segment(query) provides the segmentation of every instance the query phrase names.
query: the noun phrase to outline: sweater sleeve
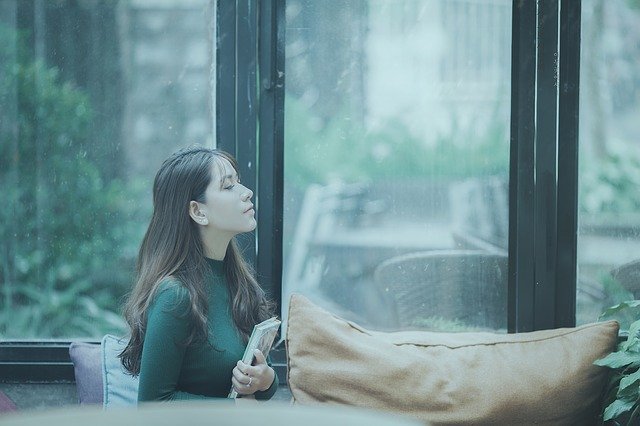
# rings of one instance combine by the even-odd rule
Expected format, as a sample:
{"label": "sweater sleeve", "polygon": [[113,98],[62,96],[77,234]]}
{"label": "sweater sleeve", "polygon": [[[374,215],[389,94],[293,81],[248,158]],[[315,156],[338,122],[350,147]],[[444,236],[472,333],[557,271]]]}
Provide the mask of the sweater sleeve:
{"label": "sweater sleeve", "polygon": [[161,284],[155,297],[148,310],[147,325],[142,353],[138,395],[138,402],[165,400],[210,399],[205,396],[178,391],[177,386],[186,349],[185,342],[190,333],[189,310],[190,305],[188,291],[177,282],[167,280]]}

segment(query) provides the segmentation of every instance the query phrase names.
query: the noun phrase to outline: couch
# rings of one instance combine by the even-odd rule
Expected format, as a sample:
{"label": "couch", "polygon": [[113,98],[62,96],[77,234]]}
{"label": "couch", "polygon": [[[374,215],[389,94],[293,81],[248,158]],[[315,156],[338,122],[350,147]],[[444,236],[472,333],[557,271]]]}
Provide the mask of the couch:
{"label": "couch", "polygon": [[481,332],[443,333],[412,331],[389,333],[371,331],[320,308],[301,295],[293,295],[290,301],[286,341],[288,364],[288,384],[295,404],[318,406],[353,406],[393,413],[434,425],[597,425],[608,371],[592,363],[614,350],[618,339],[618,322],[612,321],[584,325],[579,327],[511,334],[502,334]]}
{"label": "couch", "polygon": [[[614,350],[618,336],[618,324],[613,321],[590,324],[578,327],[513,334],[479,333],[440,333],[417,331],[387,333],[372,331],[332,314],[300,295],[293,295],[290,301],[286,341],[288,385],[294,404],[325,407],[350,406],[394,414],[426,424],[443,425],[470,425],[493,424],[587,425],[598,423],[602,395],[608,371],[592,363]],[[114,336],[106,335],[100,345],[76,342],[69,347],[74,366],[79,404],[101,404],[105,409],[135,405],[138,381],[125,373],[117,357],[125,342]]]}
{"label": "couch", "polygon": [[234,426],[277,426],[302,424],[308,426],[344,425],[355,426],[421,426],[416,422],[398,418],[397,416],[380,414],[349,407],[342,407],[329,410],[315,407],[294,407],[281,403],[271,403],[267,405],[245,404],[232,405],[221,401],[183,401],[169,404],[163,403],[148,403],[136,410],[124,409],[117,409],[106,411],[95,408],[73,407],[62,410],[33,411],[16,415],[8,415],[2,419],[2,426],[100,426],[123,425],[174,426],[178,424],[186,424],[190,426],[209,426],[213,425]]}

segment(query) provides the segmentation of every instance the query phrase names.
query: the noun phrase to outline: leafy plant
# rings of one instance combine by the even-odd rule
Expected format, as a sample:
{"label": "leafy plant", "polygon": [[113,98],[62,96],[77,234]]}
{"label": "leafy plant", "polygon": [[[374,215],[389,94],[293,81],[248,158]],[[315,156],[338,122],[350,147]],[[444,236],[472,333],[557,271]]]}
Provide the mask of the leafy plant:
{"label": "leafy plant", "polygon": [[640,211],[640,193],[637,189],[640,185],[640,151],[634,148],[634,144],[627,141],[618,141],[610,141],[606,155],[602,158],[584,158],[584,163],[581,167],[580,206],[582,211],[588,213],[634,213]]}
{"label": "leafy plant", "polygon": [[623,314],[627,316],[631,315],[636,320],[629,325],[627,339],[619,344],[616,351],[601,359],[594,364],[612,369],[610,380],[606,391],[604,403],[603,422],[611,421],[616,425],[626,424],[631,425],[637,424],[640,417],[640,319],[640,300],[630,300],[618,304],[608,309],[601,315],[601,319],[606,319]]}
{"label": "leafy plant", "polygon": [[18,31],[0,25],[0,182],[0,195],[3,201],[0,205],[0,336],[26,338],[95,336],[122,329],[123,323],[117,319],[120,301],[133,270],[131,248],[140,238],[140,231],[131,229],[129,218],[138,208],[126,204],[135,192],[116,179],[107,180],[89,154],[92,149],[91,129],[94,124],[94,112],[88,95],[73,83],[61,80],[59,70],[31,57]]}
{"label": "leafy plant", "polygon": [[452,125],[452,134],[440,135],[431,145],[413,135],[400,120],[391,119],[375,130],[368,130],[354,120],[348,119],[348,114],[338,111],[332,120],[322,124],[299,100],[288,97],[286,101],[286,112],[285,179],[302,190],[312,183],[326,184],[335,181],[348,183],[401,178],[418,178],[433,177],[440,180],[454,179],[482,175],[508,175],[507,122],[501,122],[495,110],[491,124],[483,134],[477,134],[474,124],[464,126]]}

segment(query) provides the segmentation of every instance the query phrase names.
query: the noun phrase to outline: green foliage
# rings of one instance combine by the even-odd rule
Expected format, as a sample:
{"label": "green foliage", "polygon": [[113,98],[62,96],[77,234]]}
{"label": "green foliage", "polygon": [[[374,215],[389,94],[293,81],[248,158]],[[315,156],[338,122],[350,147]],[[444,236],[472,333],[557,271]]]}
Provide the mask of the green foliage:
{"label": "green foliage", "polygon": [[124,325],[118,314],[120,298],[130,280],[128,262],[124,255],[130,251],[131,240],[139,239],[139,233],[131,233],[126,224],[129,214],[123,198],[124,185],[119,180],[105,181],[99,169],[86,155],[93,148],[89,135],[94,118],[88,96],[70,83],[61,81],[57,70],[30,58],[17,32],[0,26],[0,122],[0,178],[2,182],[0,212],[0,336],[27,337],[97,336],[109,332],[122,330]]}
{"label": "green foliage", "polygon": [[455,133],[439,137],[434,144],[428,144],[412,135],[400,121],[391,120],[378,130],[368,131],[342,113],[336,113],[335,118],[323,124],[315,117],[296,99],[286,98],[286,129],[285,160],[287,165],[285,179],[302,189],[312,183],[326,184],[335,181],[350,183],[395,178],[422,178],[432,176],[436,179],[459,178],[482,175],[506,175],[508,171],[508,147],[506,143],[506,124],[494,119],[485,134],[475,134],[474,125],[467,128],[454,125]]}
{"label": "green foliage", "polygon": [[629,309],[625,308],[625,303],[633,298],[633,293],[628,290],[608,272],[602,274],[600,281],[602,283],[604,292],[607,296],[602,302],[602,306],[611,306],[600,315],[600,318],[614,319],[618,321],[622,330],[628,330],[631,323],[637,320],[636,313]]}
{"label": "green foliage", "polygon": [[640,319],[640,300],[629,300],[618,304],[608,309],[601,315],[601,319],[608,319],[618,316],[622,313],[636,320],[629,325],[627,339],[618,345],[617,350],[604,358],[596,361],[594,364],[612,369],[611,375],[605,396],[605,406],[603,414],[603,421],[611,421],[618,425],[624,419],[627,425],[637,424],[640,417]]}
{"label": "green foliage", "polygon": [[582,167],[580,193],[580,207],[583,212],[590,213],[634,213],[640,211],[640,156],[640,151],[633,144],[619,142],[609,144],[608,152],[605,158],[591,159],[585,158]]}

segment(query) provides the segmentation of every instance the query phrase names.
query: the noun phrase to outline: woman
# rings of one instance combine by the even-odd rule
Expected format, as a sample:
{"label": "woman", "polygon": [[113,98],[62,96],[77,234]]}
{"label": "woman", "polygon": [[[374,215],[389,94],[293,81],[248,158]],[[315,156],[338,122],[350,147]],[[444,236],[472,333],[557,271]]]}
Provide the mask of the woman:
{"label": "woman", "polygon": [[240,395],[255,395],[256,399],[270,399],[278,387],[277,377],[261,352],[256,351],[252,366],[240,361],[254,325],[272,316],[272,308],[241,255],[233,237],[239,233],[253,231],[256,226],[251,191],[239,182],[237,162],[224,151],[192,146],[174,153],[162,165],[155,178],[153,190],[154,211],[139,252],[135,286],[125,306],[125,317],[131,329],[130,341],[120,356],[126,369],[134,375],[139,375],[138,401],[219,398],[227,397],[232,385]]}

